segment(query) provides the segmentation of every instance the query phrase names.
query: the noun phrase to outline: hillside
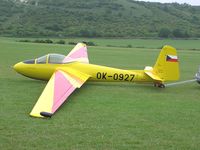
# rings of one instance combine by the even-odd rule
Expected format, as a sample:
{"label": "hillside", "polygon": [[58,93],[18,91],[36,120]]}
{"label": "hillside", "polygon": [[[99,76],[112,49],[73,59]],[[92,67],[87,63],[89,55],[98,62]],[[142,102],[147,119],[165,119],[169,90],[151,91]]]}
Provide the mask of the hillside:
{"label": "hillside", "polygon": [[83,37],[159,37],[200,37],[200,7],[187,5],[180,5],[176,3],[170,4],[166,4],[143,2],[139,2],[131,0],[64,0],[29,0],[25,2],[21,2],[18,0],[0,0],[0,36],[32,37],[38,36],[67,37],[72,37],[76,36]]}

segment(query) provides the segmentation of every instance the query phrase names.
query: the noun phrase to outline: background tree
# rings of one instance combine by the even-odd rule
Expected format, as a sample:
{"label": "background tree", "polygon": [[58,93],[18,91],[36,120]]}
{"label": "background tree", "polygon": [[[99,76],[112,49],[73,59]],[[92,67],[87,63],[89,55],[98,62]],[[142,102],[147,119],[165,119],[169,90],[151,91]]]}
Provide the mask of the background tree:
{"label": "background tree", "polygon": [[166,28],[161,28],[158,34],[158,36],[162,38],[166,38],[170,37],[171,33],[170,29]]}

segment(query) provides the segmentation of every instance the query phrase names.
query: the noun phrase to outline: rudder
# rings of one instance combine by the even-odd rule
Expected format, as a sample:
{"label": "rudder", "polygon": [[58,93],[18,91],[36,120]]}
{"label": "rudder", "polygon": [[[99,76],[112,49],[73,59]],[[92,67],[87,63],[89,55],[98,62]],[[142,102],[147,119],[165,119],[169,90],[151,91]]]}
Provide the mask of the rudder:
{"label": "rudder", "polygon": [[169,81],[178,80],[179,78],[179,64],[176,49],[170,46],[167,45],[163,47],[153,68],[153,72],[157,75],[164,81]]}

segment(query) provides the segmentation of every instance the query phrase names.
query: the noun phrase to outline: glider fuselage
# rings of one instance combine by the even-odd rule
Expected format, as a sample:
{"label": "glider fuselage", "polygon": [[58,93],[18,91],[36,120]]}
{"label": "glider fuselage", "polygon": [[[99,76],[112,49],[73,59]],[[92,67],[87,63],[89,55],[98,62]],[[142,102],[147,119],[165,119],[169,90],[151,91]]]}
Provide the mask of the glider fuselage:
{"label": "glider fuselage", "polygon": [[68,98],[76,89],[81,87],[85,82],[89,80],[94,81],[111,82],[113,81],[117,82],[121,82],[152,83],[155,87],[164,88],[164,81],[173,81],[179,79],[179,66],[177,54],[175,48],[168,46],[164,46],[161,51],[158,57],[154,66],[152,67],[147,66],[142,70],[127,70],[97,65],[91,64],[89,62],[86,45],[83,43],[78,43],[70,52],[67,56],[60,54],[48,54],[35,59],[26,60],[15,65],[14,64],[14,69],[19,73],[30,78],[38,79],[43,80],[48,80],[48,82],[37,102],[30,113],[30,116],[37,117],[51,117],[56,111]]}
{"label": "glider fuselage", "polygon": [[67,72],[68,70],[72,70],[81,72],[89,75],[90,76],[89,80],[94,81],[102,81],[109,82],[107,81],[123,82],[121,81],[130,82],[153,82],[153,80],[148,76],[144,73],[144,70],[126,70],[109,67],[91,64],[82,63],[78,62],[74,62],[63,64],[26,64],[22,62],[20,62],[14,66],[14,69],[19,73],[30,78],[44,80],[49,80],[53,74],[56,70],[62,70]]}

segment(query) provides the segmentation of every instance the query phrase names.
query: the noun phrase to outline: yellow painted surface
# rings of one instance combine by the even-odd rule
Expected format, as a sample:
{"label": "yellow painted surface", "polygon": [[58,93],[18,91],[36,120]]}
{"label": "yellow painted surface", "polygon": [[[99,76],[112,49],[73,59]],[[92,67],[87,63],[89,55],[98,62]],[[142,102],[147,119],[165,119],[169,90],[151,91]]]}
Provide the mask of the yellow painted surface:
{"label": "yellow painted surface", "polygon": [[177,62],[170,62],[166,61],[166,56],[169,55],[177,56],[177,52],[176,49],[170,46],[164,46],[161,51],[159,55],[153,70],[156,75],[160,77],[163,81],[171,81],[178,80],[180,75],[179,74],[179,63]]}
{"label": "yellow painted surface", "polygon": [[53,104],[54,88],[54,82],[55,74],[53,74],[53,75],[46,86],[40,97],[32,110],[30,114],[30,116],[37,117],[44,117],[40,115],[40,112],[51,112]]}
{"label": "yellow painted surface", "polygon": [[121,81],[130,82],[154,82],[154,80],[162,82],[165,81],[169,81],[178,80],[179,78],[179,63],[177,62],[167,62],[166,59],[166,55],[177,55],[176,50],[173,48],[169,46],[165,46],[161,51],[155,65],[152,69],[153,70],[126,70],[109,67],[97,65],[78,62],[74,62],[63,64],[25,64],[22,62],[17,64],[18,71],[22,74],[26,76],[31,78],[45,80],[49,80],[53,73],[57,70],[61,70],[68,73],[75,74],[80,74],[82,73],[87,75],[91,77],[88,79],[92,81],[119,82],[123,82]]}
{"label": "yellow painted surface", "polygon": [[[80,58],[72,59],[72,61],[67,63],[57,64],[48,64],[48,59],[45,64],[36,64],[36,60],[34,64],[26,64],[22,62],[19,63],[14,66],[14,69],[19,73],[30,78],[38,79],[43,80],[49,80],[49,81],[43,92],[34,107],[30,114],[31,116],[38,117],[42,117],[39,112],[47,112],[52,113],[53,101],[54,96],[55,72],[60,71],[66,78],[71,84],[75,88],[80,88],[86,80],[106,82],[126,82],[147,83],[151,83],[161,85],[166,81],[171,81],[179,79],[179,64],[176,60],[177,56],[176,49],[172,47],[168,46],[164,46],[159,55],[154,67],[147,66],[144,70],[126,70],[115,68],[97,65],[91,64],[88,63],[88,58],[86,62]],[[78,44],[69,54],[73,53],[76,50],[86,45]],[[172,56],[170,57],[174,62],[167,60],[168,56]]]}

